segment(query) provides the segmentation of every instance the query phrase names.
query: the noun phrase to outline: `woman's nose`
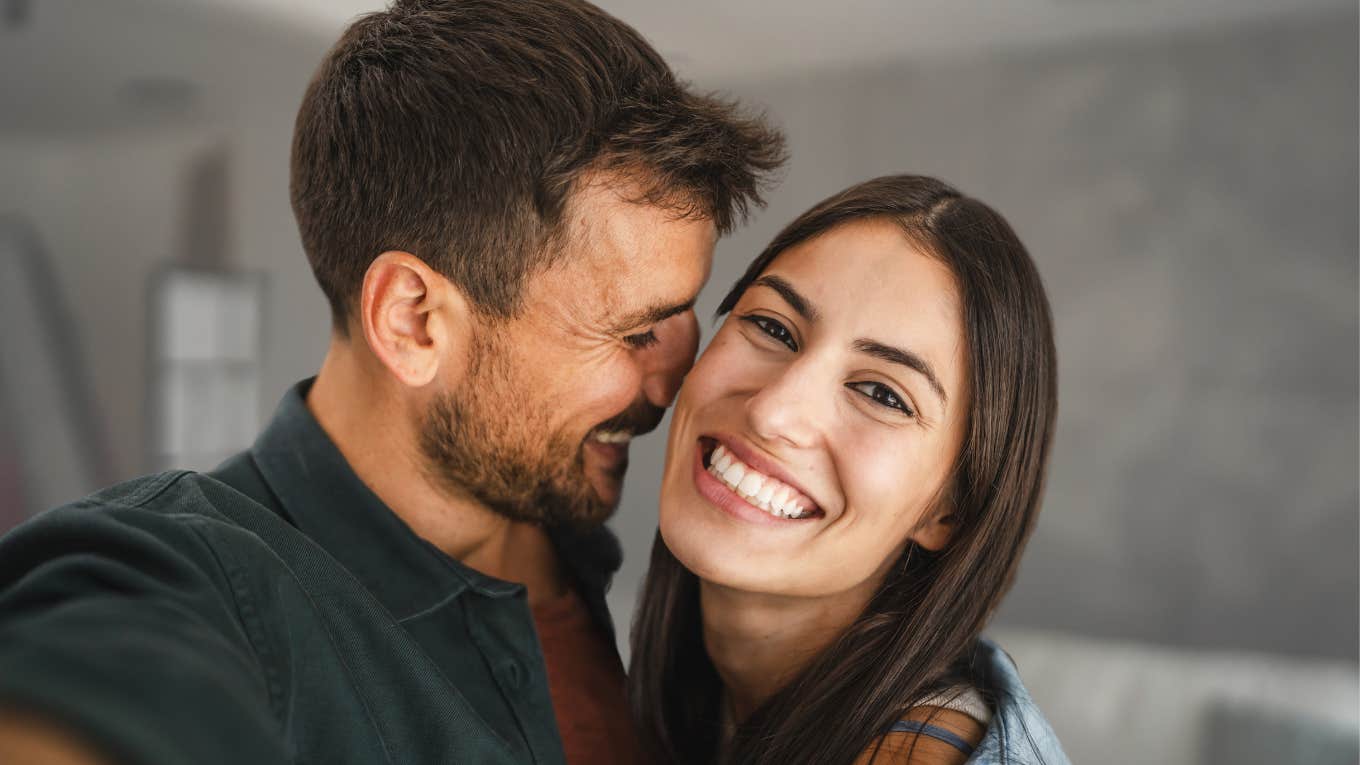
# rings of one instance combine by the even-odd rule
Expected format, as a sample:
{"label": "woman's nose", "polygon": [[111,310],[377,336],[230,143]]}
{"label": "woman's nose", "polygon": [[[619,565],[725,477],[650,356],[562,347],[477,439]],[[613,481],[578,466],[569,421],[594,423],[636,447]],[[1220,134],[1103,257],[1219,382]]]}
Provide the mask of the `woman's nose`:
{"label": "woman's nose", "polygon": [[796,448],[807,448],[815,443],[818,432],[817,428],[819,400],[813,391],[815,387],[815,371],[806,358],[783,367],[747,400],[745,408],[749,424],[755,434],[769,443],[780,442]]}
{"label": "woman's nose", "polygon": [[668,319],[656,326],[658,342],[642,352],[643,376],[642,383],[644,395],[649,402],[658,407],[669,407],[676,396],[685,376],[694,363],[698,347],[699,331],[697,318],[691,309]]}

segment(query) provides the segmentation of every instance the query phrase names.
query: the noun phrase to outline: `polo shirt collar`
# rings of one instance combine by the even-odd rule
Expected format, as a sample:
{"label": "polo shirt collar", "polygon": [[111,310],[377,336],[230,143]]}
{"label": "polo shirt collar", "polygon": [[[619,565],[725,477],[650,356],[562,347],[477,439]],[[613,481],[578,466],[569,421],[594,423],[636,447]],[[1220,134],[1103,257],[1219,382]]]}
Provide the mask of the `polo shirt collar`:
{"label": "polo shirt collar", "polygon": [[352,572],[398,620],[439,606],[470,590],[489,597],[504,597],[523,590],[521,585],[492,578],[464,565],[419,537],[360,480],[304,403],[314,378],[297,383],[282,399],[272,419],[250,451],[261,474],[293,524]]}

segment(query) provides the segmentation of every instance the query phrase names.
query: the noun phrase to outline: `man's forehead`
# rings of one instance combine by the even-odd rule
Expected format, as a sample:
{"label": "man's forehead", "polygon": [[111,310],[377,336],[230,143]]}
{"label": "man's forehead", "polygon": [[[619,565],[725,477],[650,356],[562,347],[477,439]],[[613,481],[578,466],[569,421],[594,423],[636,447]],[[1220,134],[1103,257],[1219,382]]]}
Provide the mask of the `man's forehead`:
{"label": "man's forehead", "polygon": [[714,224],[706,219],[679,216],[673,209],[631,200],[627,188],[611,187],[596,181],[577,193],[580,198],[571,206],[560,256],[544,276],[572,294],[594,321],[612,325],[654,323],[658,314],[673,314],[687,310],[708,278],[716,236]]}
{"label": "man's forehead", "polygon": [[698,243],[706,244],[710,252],[717,239],[716,227],[710,218],[697,215],[685,207],[647,202],[645,188],[627,177],[610,174],[584,182],[570,198],[564,216],[562,247],[569,254],[596,260],[632,261],[636,255],[644,253],[651,255],[686,254]]}
{"label": "man's forehead", "polygon": [[547,285],[563,299],[570,302],[577,317],[604,331],[621,332],[659,322],[690,309],[707,280],[711,256],[654,251],[644,249],[629,257],[601,259],[579,259],[575,266],[554,274],[544,274],[555,284]]}

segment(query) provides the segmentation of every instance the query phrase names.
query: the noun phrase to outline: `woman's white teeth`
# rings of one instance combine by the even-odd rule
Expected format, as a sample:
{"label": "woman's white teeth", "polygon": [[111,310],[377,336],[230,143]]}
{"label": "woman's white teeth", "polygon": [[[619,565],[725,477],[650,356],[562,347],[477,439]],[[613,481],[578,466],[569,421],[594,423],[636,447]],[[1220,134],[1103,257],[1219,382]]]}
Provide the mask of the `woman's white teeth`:
{"label": "woman's white teeth", "polygon": [[739,483],[736,491],[746,497],[755,498],[763,486],[764,482],[759,474],[752,472],[748,472]]}
{"label": "woman's white teeth", "polygon": [[776,488],[772,483],[766,483],[755,496],[755,499],[760,503],[769,506]]}
{"label": "woman's white teeth", "polygon": [[723,447],[719,446],[715,453],[711,464],[717,467],[720,473],[726,471],[728,467],[732,464],[733,460],[731,456]]}
{"label": "woman's white teeth", "polygon": [[785,486],[780,486],[773,493],[769,501],[770,506],[774,509],[783,512],[792,492]]}
{"label": "woman's white teeth", "polygon": [[708,470],[753,505],[764,510],[777,517],[798,518],[802,516],[803,508],[798,501],[793,499],[797,494],[795,490],[779,481],[756,471],[738,460],[723,445],[718,445],[710,457]]}
{"label": "woman's white teeth", "polygon": [[737,489],[740,483],[745,477],[747,470],[744,464],[734,460],[727,469],[723,470],[722,478],[731,488]]}

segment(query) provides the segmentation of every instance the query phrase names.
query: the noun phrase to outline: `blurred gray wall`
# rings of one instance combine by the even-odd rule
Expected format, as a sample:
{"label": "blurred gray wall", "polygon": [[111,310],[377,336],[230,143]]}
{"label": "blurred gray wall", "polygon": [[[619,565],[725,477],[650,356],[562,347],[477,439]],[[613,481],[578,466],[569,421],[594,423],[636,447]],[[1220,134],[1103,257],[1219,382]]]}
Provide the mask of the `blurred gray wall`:
{"label": "blurred gray wall", "polygon": [[[0,101],[0,214],[14,214],[33,225],[51,259],[81,335],[76,352],[83,356],[117,480],[155,470],[150,447],[150,285],[154,273],[172,263],[215,263],[265,274],[268,293],[262,399],[267,402],[263,419],[288,383],[313,372],[323,357],[329,322],[325,300],[315,286],[300,247],[288,197],[288,156],[293,122],[304,87],[336,33],[265,24],[241,15],[154,0],[90,3],[83,0],[45,0],[30,6],[22,27],[0,30],[0,66],[11,78],[0,92],[19,94],[20,109]],[[72,499],[98,487],[70,486]],[[213,167],[212,184],[205,184],[204,163]],[[216,216],[203,205],[221,206]],[[179,98],[157,97],[165,89]]]}
{"label": "blurred gray wall", "polygon": [[[896,66],[886,69],[733,85],[733,92],[764,105],[791,133],[793,158],[788,176],[756,223],[721,245],[712,281],[700,306],[707,313],[779,226],[821,198],[857,180],[901,170],[936,175],[993,205],[1015,225],[1046,279],[1056,319],[1060,360],[1060,417],[1044,513],[1000,622],[1178,644],[1243,648],[1356,658],[1358,610],[1357,430],[1357,18],[1349,12],[1273,24],[1188,32],[1169,39]],[[612,599],[622,627],[650,546],[662,437],[652,436],[637,449],[617,527],[630,553]]]}

